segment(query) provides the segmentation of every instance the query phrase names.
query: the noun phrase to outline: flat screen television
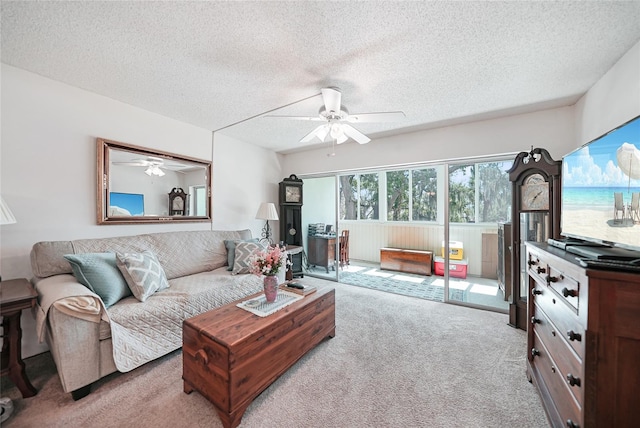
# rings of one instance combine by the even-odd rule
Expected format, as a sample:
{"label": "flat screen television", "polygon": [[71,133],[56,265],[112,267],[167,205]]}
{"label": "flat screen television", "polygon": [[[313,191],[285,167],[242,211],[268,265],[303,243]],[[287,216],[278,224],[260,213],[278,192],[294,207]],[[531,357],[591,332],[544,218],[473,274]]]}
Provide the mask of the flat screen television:
{"label": "flat screen television", "polygon": [[125,216],[129,215],[134,216],[144,216],[144,194],[135,194],[114,192],[110,192],[109,209],[111,215]]}
{"label": "flat screen television", "polygon": [[594,244],[574,249],[576,253],[592,258],[629,259],[639,255],[634,252],[640,250],[640,214],[638,204],[640,196],[640,115],[563,157],[562,174],[562,190],[561,235]]}

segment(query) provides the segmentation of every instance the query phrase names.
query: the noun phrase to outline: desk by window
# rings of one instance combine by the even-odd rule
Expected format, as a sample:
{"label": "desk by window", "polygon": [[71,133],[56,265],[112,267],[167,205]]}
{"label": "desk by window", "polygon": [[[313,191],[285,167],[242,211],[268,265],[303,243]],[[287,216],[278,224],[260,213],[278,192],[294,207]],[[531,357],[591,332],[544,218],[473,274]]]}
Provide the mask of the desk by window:
{"label": "desk by window", "polygon": [[308,261],[310,266],[321,266],[325,268],[327,273],[329,273],[329,266],[335,271],[335,250],[336,236],[308,236]]}

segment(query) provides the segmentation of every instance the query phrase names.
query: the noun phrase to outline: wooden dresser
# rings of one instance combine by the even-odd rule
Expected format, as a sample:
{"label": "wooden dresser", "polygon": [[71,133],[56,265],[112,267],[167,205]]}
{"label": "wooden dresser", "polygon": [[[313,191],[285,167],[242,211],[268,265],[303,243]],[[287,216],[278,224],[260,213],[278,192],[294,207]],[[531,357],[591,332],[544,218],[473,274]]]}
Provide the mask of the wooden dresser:
{"label": "wooden dresser", "polygon": [[640,274],[582,268],[574,255],[542,243],[527,242],[527,268],[529,279],[528,311],[530,322],[528,330],[528,355],[527,374],[538,389],[552,427],[640,427]]}

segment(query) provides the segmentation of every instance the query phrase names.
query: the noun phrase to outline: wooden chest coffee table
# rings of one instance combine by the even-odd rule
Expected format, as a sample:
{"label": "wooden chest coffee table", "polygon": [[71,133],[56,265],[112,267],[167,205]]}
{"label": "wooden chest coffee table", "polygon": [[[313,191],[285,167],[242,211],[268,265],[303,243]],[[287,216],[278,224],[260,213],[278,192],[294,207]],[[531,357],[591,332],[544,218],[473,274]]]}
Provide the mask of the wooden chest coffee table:
{"label": "wooden chest coffee table", "polygon": [[323,288],[266,317],[260,317],[235,306],[240,300],[183,321],[183,370],[184,392],[189,393],[196,390],[213,403],[225,428],[230,428],[238,426],[245,411],[255,398],[306,353],[326,338],[335,336],[335,291],[331,288]]}

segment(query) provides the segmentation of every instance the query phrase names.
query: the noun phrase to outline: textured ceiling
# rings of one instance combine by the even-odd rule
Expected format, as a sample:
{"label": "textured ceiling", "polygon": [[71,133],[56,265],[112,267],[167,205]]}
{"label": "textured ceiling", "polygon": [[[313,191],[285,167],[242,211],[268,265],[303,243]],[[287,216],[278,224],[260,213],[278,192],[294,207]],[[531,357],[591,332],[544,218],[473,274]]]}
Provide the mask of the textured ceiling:
{"label": "textured ceiling", "polygon": [[[407,118],[399,123],[357,124],[357,129],[373,137],[574,103],[640,39],[640,2],[372,2],[126,2],[15,2],[2,0],[1,43],[2,62],[204,128],[282,152],[304,149],[300,141],[317,123],[258,117],[264,113],[320,93],[320,88],[333,85],[342,89],[344,105],[353,113],[403,110]],[[272,114],[315,115],[323,102],[320,96],[279,109]]]}

